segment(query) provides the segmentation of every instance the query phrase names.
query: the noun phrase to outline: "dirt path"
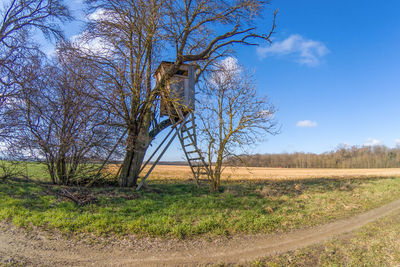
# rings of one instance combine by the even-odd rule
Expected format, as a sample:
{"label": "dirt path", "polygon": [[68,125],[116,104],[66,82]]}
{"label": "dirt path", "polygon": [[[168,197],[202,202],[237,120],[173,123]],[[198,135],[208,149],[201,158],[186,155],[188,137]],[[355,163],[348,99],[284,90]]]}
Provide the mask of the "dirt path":
{"label": "dirt path", "polygon": [[15,263],[23,265],[42,266],[164,266],[184,266],[203,265],[211,263],[244,263],[264,256],[296,249],[327,240],[337,235],[349,232],[361,227],[370,222],[400,210],[400,199],[386,205],[348,219],[342,220],[308,229],[297,230],[289,233],[269,235],[251,235],[209,240],[202,239],[181,241],[156,239],[140,239],[128,238],[124,240],[116,240],[91,244],[87,241],[78,241],[74,239],[65,239],[60,234],[54,233],[50,234],[46,232],[36,230],[29,232],[5,223],[0,223],[0,263]]}

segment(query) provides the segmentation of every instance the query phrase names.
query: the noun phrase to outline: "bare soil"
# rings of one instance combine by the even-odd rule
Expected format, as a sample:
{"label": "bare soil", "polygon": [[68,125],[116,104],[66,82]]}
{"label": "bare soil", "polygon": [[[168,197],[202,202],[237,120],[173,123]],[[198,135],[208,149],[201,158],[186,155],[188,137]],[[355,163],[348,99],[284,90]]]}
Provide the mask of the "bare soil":
{"label": "bare soil", "polygon": [[271,235],[250,235],[208,239],[202,238],[187,240],[172,240],[149,238],[126,237],[122,239],[113,238],[101,239],[89,236],[71,237],[67,238],[56,232],[47,232],[33,228],[29,230],[18,228],[9,223],[0,222],[0,262],[7,265],[42,266],[178,266],[191,266],[221,263],[234,263],[245,264],[251,261],[265,256],[297,249],[321,242],[342,234],[348,233],[366,224],[400,210],[400,199],[380,207],[354,217],[311,228],[298,230],[288,233],[279,233]]}

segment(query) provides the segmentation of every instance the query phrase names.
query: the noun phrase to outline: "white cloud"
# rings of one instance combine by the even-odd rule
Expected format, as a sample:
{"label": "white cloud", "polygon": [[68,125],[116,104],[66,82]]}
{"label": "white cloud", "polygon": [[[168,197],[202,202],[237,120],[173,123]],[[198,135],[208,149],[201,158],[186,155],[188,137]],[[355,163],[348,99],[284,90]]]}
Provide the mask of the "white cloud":
{"label": "white cloud", "polygon": [[400,139],[398,138],[396,139],[395,140],[395,144],[396,146],[400,146]]}
{"label": "white cloud", "polygon": [[307,39],[302,36],[298,34],[292,34],[286,39],[282,41],[278,42],[273,42],[271,46],[263,47],[257,47],[257,54],[262,58],[275,55],[281,56],[286,55],[291,55],[294,57],[295,61],[302,65],[315,66],[319,65],[323,56],[330,52],[327,47],[321,42]]}
{"label": "white cloud", "polygon": [[87,19],[95,21],[97,20],[101,20],[106,18],[107,17],[106,12],[106,10],[101,8],[98,9],[91,13],[87,15]]}
{"label": "white cloud", "polygon": [[374,146],[382,144],[382,141],[372,138],[368,138],[366,142],[365,141],[364,146]]}
{"label": "white cloud", "polygon": [[216,70],[213,74],[211,81],[211,82],[215,84],[219,83],[223,83],[232,76],[235,76],[239,74],[242,70],[237,58],[230,56],[216,63]]}
{"label": "white cloud", "polygon": [[111,10],[107,10],[102,8],[98,8],[93,12],[87,15],[86,18],[87,19],[93,21],[107,21],[119,23],[119,15]]}
{"label": "white cloud", "polygon": [[238,62],[238,59],[234,57],[230,56],[229,56],[219,62],[218,65],[221,68],[226,71],[240,72],[240,66]]}
{"label": "white cloud", "polygon": [[[89,33],[86,30],[81,33],[73,36],[69,39],[73,44],[83,52],[91,54],[94,54],[102,56],[111,56],[113,50],[113,46],[111,45],[110,40],[105,39],[100,37],[92,38],[88,38]],[[90,21],[118,21],[117,14],[114,13],[101,8],[86,16],[86,19]]]}
{"label": "white cloud", "polygon": [[84,52],[88,53],[101,54],[107,53],[109,46],[108,46],[106,41],[103,39],[99,37],[93,39],[89,39],[84,36],[88,33],[84,32],[83,33],[76,35],[72,36],[70,40],[76,46],[81,50]]}
{"label": "white cloud", "polygon": [[259,113],[260,116],[266,118],[273,119],[275,114],[274,115],[274,111],[268,110],[261,110]]}
{"label": "white cloud", "polygon": [[52,58],[56,56],[57,54],[56,48],[55,46],[51,46],[45,49],[44,49],[43,53],[44,52],[48,58]]}
{"label": "white cloud", "polygon": [[305,120],[301,120],[303,121],[298,121],[296,124],[297,127],[315,127],[317,126],[317,122],[315,121]]}

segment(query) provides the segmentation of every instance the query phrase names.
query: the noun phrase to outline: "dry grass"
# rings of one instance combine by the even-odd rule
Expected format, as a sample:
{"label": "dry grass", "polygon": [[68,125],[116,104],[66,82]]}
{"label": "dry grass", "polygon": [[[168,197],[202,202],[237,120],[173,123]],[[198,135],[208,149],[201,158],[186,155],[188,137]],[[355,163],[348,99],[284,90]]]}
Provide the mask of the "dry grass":
{"label": "dry grass", "polygon": [[[374,169],[319,169],[315,168],[303,169],[291,168],[293,169],[281,168],[271,168],[253,167],[249,168],[243,167],[227,167],[222,176],[223,180],[233,181],[236,180],[294,180],[301,179],[324,178],[367,178],[390,177],[400,177],[400,168]],[[192,176],[189,166],[157,165],[148,179],[175,179],[182,180],[190,179]],[[116,171],[119,166],[115,166],[112,170]],[[147,171],[150,167],[146,167]]]}
{"label": "dry grass", "polygon": [[353,233],[345,235],[341,237],[333,239],[322,244],[313,245],[305,248],[292,251],[278,255],[267,257],[261,260],[253,262],[250,266],[257,267],[267,267],[290,266],[297,267],[320,266],[346,266],[350,267],[367,266],[400,266],[400,212],[395,213],[365,226]]}

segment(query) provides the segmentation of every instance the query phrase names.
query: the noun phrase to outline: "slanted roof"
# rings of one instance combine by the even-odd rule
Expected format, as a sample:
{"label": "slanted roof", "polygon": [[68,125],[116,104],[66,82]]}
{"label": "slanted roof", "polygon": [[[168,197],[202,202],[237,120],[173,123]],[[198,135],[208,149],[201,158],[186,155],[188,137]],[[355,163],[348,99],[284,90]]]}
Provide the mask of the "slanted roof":
{"label": "slanted roof", "polygon": [[[165,67],[170,66],[174,64],[175,64],[175,62],[163,61],[162,61],[155,71],[153,76],[156,76],[158,72],[160,72],[161,67]],[[181,67],[184,66],[188,66],[192,64],[182,64]]]}

